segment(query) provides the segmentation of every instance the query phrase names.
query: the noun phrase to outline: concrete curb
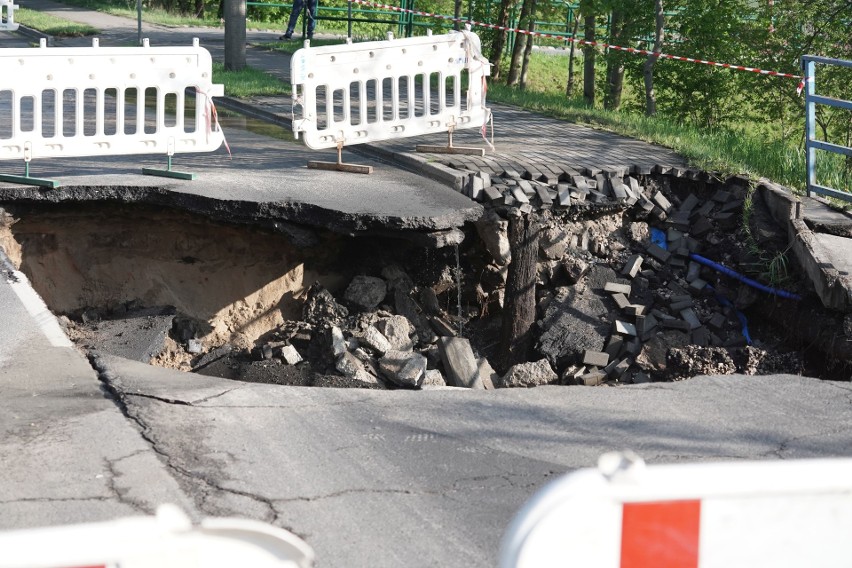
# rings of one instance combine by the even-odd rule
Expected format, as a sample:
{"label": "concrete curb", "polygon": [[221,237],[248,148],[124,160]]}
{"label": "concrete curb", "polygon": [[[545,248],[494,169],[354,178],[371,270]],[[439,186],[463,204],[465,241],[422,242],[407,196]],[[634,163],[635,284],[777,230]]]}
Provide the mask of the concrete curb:
{"label": "concrete curb", "polygon": [[20,23],[17,32],[31,39],[38,40],[45,39],[49,48],[55,45],[54,37],[34,29],[28,27],[21,24]]}
{"label": "concrete curb", "polygon": [[775,220],[786,230],[795,257],[813,285],[817,294],[825,307],[844,312],[852,311],[852,276],[838,270],[831,258],[830,252],[813,231],[809,229],[802,217],[801,202],[789,189],[761,177],[757,187]]}

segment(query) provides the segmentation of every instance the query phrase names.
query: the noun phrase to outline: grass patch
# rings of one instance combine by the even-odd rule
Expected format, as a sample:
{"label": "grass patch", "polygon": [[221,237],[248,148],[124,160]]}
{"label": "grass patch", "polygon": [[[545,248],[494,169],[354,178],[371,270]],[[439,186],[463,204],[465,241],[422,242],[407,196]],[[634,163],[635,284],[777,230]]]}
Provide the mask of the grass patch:
{"label": "grass patch", "polygon": [[87,25],[74,22],[67,20],[42,12],[32,10],[25,8],[19,8],[15,10],[14,18],[16,22],[25,26],[55,37],[75,37],[90,36],[99,33],[97,29]]}
{"label": "grass patch", "polygon": [[[598,108],[587,107],[581,99],[568,99],[563,95],[523,91],[497,83],[489,84],[488,97],[490,101],[513,105],[568,121],[587,125],[667,147],[684,156],[690,163],[707,171],[717,171],[727,174],[745,174],[754,178],[765,177],[797,191],[804,191],[806,166],[804,150],[793,143],[768,138],[758,133],[739,132],[723,128],[701,128],[660,116],[650,118],[640,114],[608,111]],[[822,181],[835,188],[846,188],[849,182],[842,175],[842,165],[830,155],[819,161],[818,175]]]}
{"label": "grass patch", "polygon": [[262,71],[248,67],[246,67],[239,71],[225,71],[223,63],[213,62],[213,82],[224,84],[225,95],[235,97],[243,97],[271,95],[288,95],[292,92],[290,85],[279,79]]}
{"label": "grass patch", "polygon": [[[282,41],[257,44],[257,47],[290,55],[294,54],[299,49],[303,48],[303,41]],[[345,43],[345,40],[341,39],[311,39],[311,47],[318,47],[330,45],[336,45]]]}

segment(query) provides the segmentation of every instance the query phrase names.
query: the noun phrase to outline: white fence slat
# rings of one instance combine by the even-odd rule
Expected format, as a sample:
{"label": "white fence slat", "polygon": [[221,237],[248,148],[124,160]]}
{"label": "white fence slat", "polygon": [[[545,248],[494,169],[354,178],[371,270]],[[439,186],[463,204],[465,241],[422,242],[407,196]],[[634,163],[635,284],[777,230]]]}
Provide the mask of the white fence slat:
{"label": "white fence slat", "polygon": [[19,7],[14,4],[13,0],[0,0],[0,31],[16,31],[19,26],[15,21],[14,16],[14,11]]}

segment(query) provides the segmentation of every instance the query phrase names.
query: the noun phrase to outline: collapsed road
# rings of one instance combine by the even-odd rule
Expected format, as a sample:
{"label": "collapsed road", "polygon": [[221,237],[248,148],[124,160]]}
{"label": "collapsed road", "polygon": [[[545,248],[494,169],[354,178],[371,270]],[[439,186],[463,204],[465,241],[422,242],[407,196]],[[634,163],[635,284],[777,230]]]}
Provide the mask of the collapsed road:
{"label": "collapsed road", "polygon": [[[548,480],[568,470],[592,465],[605,450],[633,448],[650,463],[732,459],[785,459],[850,454],[850,383],[780,374],[708,376],[668,382],[693,372],[752,372],[753,364],[804,351],[792,325],[776,323],[763,313],[789,315],[789,304],[743,292],[727,279],[729,301],[742,303],[756,351],[743,344],[737,317],[706,294],[692,292],[690,268],[647,256],[654,229],[665,230],[665,249],[677,253],[663,220],[615,200],[607,187],[600,203],[559,208],[560,183],[578,184],[572,179],[543,181],[552,208],[546,210],[539,182],[517,167],[490,174],[501,195],[476,203],[437,184],[435,193],[418,191],[416,178],[374,162],[382,187],[374,192],[370,181],[301,170],[306,153],[276,142],[273,150],[206,160],[181,156],[176,166],[199,171],[198,182],[170,186],[131,174],[140,163],[75,161],[80,183],[68,183],[69,164],[34,164],[40,176],[59,178],[67,187],[55,192],[3,187],[4,248],[33,282],[89,357],[46,341],[8,288],[11,276],[0,281],[0,304],[6,325],[0,328],[0,461],[0,527],[23,527],[150,513],[159,502],[175,501],[195,516],[234,515],[264,520],[299,533],[316,549],[320,566],[494,565],[500,536],[521,504]],[[535,258],[535,326],[569,310],[592,331],[593,344],[547,341],[536,326],[530,361],[551,382],[595,383],[606,368],[583,360],[606,353],[618,318],[634,318],[641,301],[677,321],[687,321],[676,306],[689,294],[696,317],[723,343],[705,357],[679,357],[679,375],[656,375],[637,365],[600,381],[620,388],[555,385],[497,390],[401,388],[382,371],[379,353],[360,339],[398,341],[396,352],[421,354],[432,379],[449,379],[439,351],[442,340],[467,340],[474,358],[497,362],[508,270],[497,261],[513,210],[524,206],[516,187],[529,199],[530,215],[543,222]],[[736,188],[706,187],[699,196],[713,205],[710,235],[718,235],[728,257],[714,256],[743,272],[741,210],[724,211],[714,196],[728,190],[745,204],[750,188],[733,179]],[[643,178],[640,192],[653,203],[660,190],[676,214],[684,208],[686,184]],[[320,360],[335,367],[315,370],[309,346],[337,336],[329,319],[338,318],[345,351]],[[821,307],[790,256],[786,285],[809,300],[802,319]],[[830,310],[818,326],[843,347],[845,340],[844,311]],[[335,214],[323,192],[333,178],[355,214]],[[773,222],[754,220],[758,243],[775,258]],[[391,210],[413,204],[435,206],[430,216],[403,222]],[[796,373],[836,377],[804,357],[785,364]],[[309,388],[251,382],[352,386],[360,375],[373,389]],[[646,344],[660,333],[693,340],[693,329],[663,328],[661,317]],[[631,287],[626,306],[608,290],[607,283]],[[352,377],[337,369],[338,358],[358,361]],[[627,261],[636,254],[644,258],[639,272],[630,279]],[[261,164],[257,172],[227,169],[242,160]],[[216,174],[218,196],[205,185],[207,166]],[[626,384],[642,373],[665,382]],[[459,163],[457,178],[471,181],[467,165]],[[492,377],[506,378],[477,365],[476,376]],[[699,278],[716,284],[713,273],[699,267]],[[725,317],[720,331],[709,324],[719,313]],[[497,236],[498,247],[487,246],[482,234]],[[398,205],[383,197],[400,188]],[[285,200],[287,192],[300,192],[301,199]],[[621,171],[623,179],[648,173]],[[162,367],[197,368],[195,374]],[[369,218],[367,207],[386,212]],[[647,295],[636,278],[648,279]],[[596,183],[596,173],[577,171]]]}
{"label": "collapsed road", "polygon": [[[316,549],[319,566],[495,565],[500,536],[523,502],[547,482],[568,470],[591,465],[605,451],[632,447],[650,463],[732,459],[782,459],[850,454],[850,383],[779,374],[702,376],[680,381],[593,388],[546,384],[536,388],[380,390],[299,387],[232,380],[349,386],[364,373],[310,370],[311,361],[288,364],[292,346],[306,361],[324,336],[303,325],[339,319],[347,354],[376,357],[354,332],[400,341],[398,352],[408,353],[404,335],[442,378],[439,337],[466,340],[489,360],[500,334],[501,251],[509,250],[506,194],[527,187],[513,176],[493,176],[504,202],[476,204],[456,193],[470,216],[387,232],[379,222],[338,227],[298,224],[299,204],[249,200],[252,214],[239,213],[247,205],[155,186],[146,178],[129,189],[101,183],[48,191],[3,188],[3,246],[64,321],[88,357],[41,337],[33,319],[10,292],[11,281],[25,274],[5,270],[0,295],[4,324],[0,333],[0,460],[0,526],[7,528],[86,521],[149,513],[162,501],[176,502],[194,517],[227,515],[260,519],[295,532]],[[536,182],[528,214],[545,223],[534,255],[542,315],[564,304],[606,350],[616,317],[627,317],[606,284],[632,285],[626,309],[644,299],[675,320],[670,280],[691,291],[690,268],[648,256],[652,228],[662,228],[660,214],[644,216],[641,197],[632,205],[595,197],[560,207],[558,180],[546,210]],[[732,259],[738,258],[738,211],[727,217],[717,193],[726,190],[745,203],[750,187],[737,180],[698,191],[701,200],[711,204],[712,231]],[[725,314],[723,349],[744,349],[734,318],[704,295],[688,292],[699,320]],[[661,208],[657,191],[670,202],[672,217],[685,208],[686,194],[678,183],[645,175],[640,193]],[[558,382],[575,378],[587,349],[561,342],[550,371]],[[398,304],[425,318],[436,343],[423,342],[414,324],[403,334]],[[763,350],[778,344],[758,316],[748,321]],[[207,357],[207,371],[232,369],[233,378],[187,373],[164,367],[198,366]],[[753,226],[770,248],[772,223],[766,220]],[[650,296],[632,297],[637,278],[647,278]],[[792,272],[791,288],[809,295],[807,283]],[[665,231],[665,245],[675,256],[678,233]],[[630,257],[643,256],[642,268],[630,279]],[[378,370],[372,387],[392,386]],[[293,212],[276,226],[275,211]],[[267,180],[288,179],[270,168]],[[597,306],[591,317],[575,308]],[[203,309],[224,317],[202,319]],[[136,165],[113,165],[124,174]],[[739,286],[728,282],[734,302]],[[255,213],[261,227],[248,226]]]}

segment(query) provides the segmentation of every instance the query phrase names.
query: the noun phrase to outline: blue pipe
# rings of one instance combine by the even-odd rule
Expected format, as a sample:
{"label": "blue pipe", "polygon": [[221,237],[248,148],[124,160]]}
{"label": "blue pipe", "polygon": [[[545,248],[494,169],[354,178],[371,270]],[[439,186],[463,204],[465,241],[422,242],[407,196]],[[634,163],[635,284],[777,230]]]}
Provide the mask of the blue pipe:
{"label": "blue pipe", "polygon": [[709,284],[707,284],[706,288],[712,291],[717,302],[724,307],[730,307],[734,312],[741,325],[741,332],[749,346],[753,343],[749,332],[747,319],[744,313],[737,309],[735,307],[726,297],[716,292],[714,288]]}
{"label": "blue pipe", "polygon": [[764,285],[754,280],[740,274],[727,267],[693,253],[689,255],[691,259],[703,265],[711,268],[754,288],[773,295],[788,299],[797,300],[802,300],[801,296],[793,293]]}

